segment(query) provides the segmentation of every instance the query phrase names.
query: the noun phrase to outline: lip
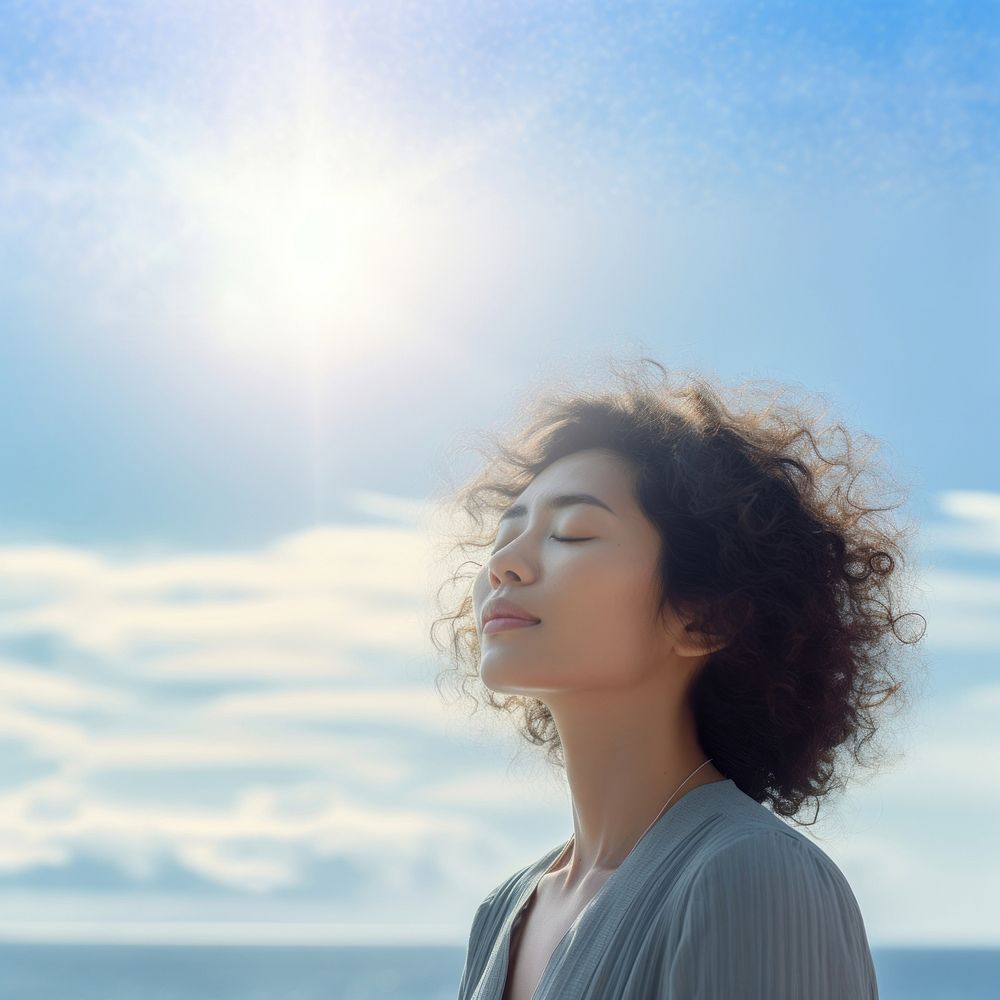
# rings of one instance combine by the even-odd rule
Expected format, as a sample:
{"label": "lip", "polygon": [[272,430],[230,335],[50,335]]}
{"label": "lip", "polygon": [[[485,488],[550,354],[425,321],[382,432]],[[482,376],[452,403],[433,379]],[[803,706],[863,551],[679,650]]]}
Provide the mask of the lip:
{"label": "lip", "polygon": [[481,612],[481,619],[484,631],[487,624],[491,621],[503,619],[508,620],[516,620],[532,624],[538,623],[540,619],[504,595],[496,595],[487,601]]}
{"label": "lip", "polygon": [[527,620],[523,618],[501,617],[488,619],[482,630],[483,634],[490,634],[511,629],[515,629],[531,627],[540,624],[540,622]]}

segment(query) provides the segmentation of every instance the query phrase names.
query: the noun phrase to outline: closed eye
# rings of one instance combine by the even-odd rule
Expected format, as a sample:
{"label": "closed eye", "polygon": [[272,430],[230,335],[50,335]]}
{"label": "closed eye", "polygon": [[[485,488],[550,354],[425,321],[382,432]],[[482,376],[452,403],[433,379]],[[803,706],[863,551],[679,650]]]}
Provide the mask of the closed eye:
{"label": "closed eye", "polygon": [[[593,537],[575,538],[551,535],[550,538],[557,541],[569,543],[581,542],[590,540],[594,540]],[[490,556],[494,555],[499,548],[498,546],[491,551]]]}

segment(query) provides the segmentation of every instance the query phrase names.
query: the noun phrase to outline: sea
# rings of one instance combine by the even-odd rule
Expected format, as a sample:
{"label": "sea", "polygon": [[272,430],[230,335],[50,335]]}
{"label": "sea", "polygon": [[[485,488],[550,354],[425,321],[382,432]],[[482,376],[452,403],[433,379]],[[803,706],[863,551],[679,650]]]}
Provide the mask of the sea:
{"label": "sea", "polygon": [[[65,944],[0,942],[0,1000],[398,1000],[455,1000],[464,959],[464,949],[448,946],[367,946],[211,945]],[[1000,1000],[1000,949],[872,948],[881,1000]]]}

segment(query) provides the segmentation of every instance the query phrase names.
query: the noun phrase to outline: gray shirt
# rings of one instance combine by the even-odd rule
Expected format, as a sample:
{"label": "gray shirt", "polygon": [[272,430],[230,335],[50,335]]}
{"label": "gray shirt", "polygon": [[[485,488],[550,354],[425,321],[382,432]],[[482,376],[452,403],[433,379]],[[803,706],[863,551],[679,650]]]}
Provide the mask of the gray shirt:
{"label": "gray shirt", "polygon": [[[698,786],[675,801],[648,830],[592,898],[554,949],[533,996],[537,1000],[878,1000],[875,970],[860,909],[847,880],[833,860],[814,842],[739,789],[731,778]],[[457,1000],[502,1000],[512,927],[547,868],[567,846],[568,840],[496,886],[477,908],[473,920]]]}

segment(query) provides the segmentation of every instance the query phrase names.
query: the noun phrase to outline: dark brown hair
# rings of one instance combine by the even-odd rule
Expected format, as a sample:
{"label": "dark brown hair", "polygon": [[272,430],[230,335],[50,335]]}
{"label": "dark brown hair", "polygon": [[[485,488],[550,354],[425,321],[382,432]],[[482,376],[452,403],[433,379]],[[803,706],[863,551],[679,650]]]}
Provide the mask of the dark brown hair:
{"label": "dark brown hair", "polygon": [[[487,445],[473,444],[487,465],[444,498],[445,521],[453,525],[451,553],[490,550],[500,515],[541,470],[563,456],[593,447],[623,455],[635,470],[634,498],[661,536],[657,586],[661,610],[670,607],[695,615],[689,628],[728,639],[726,646],[710,655],[689,689],[700,744],[719,770],[756,801],[769,803],[777,815],[794,819],[807,799],[819,799],[844,784],[839,749],[849,745],[855,764],[879,727],[882,706],[907,704],[906,691],[889,667],[897,643],[914,644],[924,637],[904,638],[896,624],[909,614],[897,614],[905,541],[912,530],[880,515],[900,505],[871,506],[872,489],[889,484],[883,475],[862,493],[857,481],[876,469],[841,424],[822,425],[809,403],[786,402],[789,386],[746,379],[729,396],[700,373],[680,369],[678,381],[656,360],[641,358],[662,373],[657,385],[611,361],[620,386],[583,390],[550,382],[526,402],[524,424],[506,440],[486,431]],[[529,743],[546,747],[551,764],[565,765],[559,735],[547,706],[533,697],[493,693],[479,678],[480,651],[470,585],[484,563],[466,558],[437,590],[439,616],[430,625],[432,643],[451,660],[435,681],[455,680],[477,710],[481,703],[518,717],[518,731]],[[456,602],[444,607],[440,594],[449,584],[460,588]],[[440,643],[435,632],[447,627],[448,641]]]}

